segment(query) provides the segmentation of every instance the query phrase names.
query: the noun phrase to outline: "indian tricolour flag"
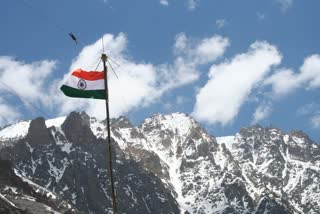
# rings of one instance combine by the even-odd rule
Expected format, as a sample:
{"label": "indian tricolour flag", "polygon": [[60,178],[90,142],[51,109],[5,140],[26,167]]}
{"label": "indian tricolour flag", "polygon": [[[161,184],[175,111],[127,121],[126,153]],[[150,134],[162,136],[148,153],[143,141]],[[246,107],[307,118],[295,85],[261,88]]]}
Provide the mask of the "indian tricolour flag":
{"label": "indian tricolour flag", "polygon": [[81,69],[76,69],[78,70],[74,71],[64,84],[60,88],[66,96],[72,97],[83,98],[105,99],[105,93],[104,76],[104,72],[92,71],[88,72]]}

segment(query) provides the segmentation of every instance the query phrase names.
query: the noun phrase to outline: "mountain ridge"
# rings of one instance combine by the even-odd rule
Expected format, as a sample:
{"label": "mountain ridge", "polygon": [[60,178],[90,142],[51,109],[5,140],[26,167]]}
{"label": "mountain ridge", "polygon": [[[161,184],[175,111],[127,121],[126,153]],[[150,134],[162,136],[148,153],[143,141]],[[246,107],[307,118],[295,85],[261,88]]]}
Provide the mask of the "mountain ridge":
{"label": "mountain ridge", "polygon": [[[121,117],[111,120],[113,147],[120,162],[133,164],[142,169],[140,176],[150,173],[151,180],[158,179],[157,187],[161,194],[173,202],[157,213],[221,213],[262,213],[266,210],[270,213],[315,213],[320,212],[320,206],[316,199],[320,197],[319,179],[314,179],[320,176],[320,147],[303,132],[297,131],[285,133],[279,129],[272,127],[252,126],[243,128],[233,136],[221,137],[217,138],[209,134],[191,117],[182,113],[175,113],[168,115],[156,114],[135,126],[126,117]],[[27,158],[30,162],[17,164],[15,166],[35,180],[36,171],[41,168],[51,180],[58,177],[55,184],[44,183],[40,175],[36,176],[48,189],[58,192],[53,186],[60,185],[60,195],[67,194],[62,191],[65,184],[63,177],[69,174],[68,181],[72,176],[68,167],[73,164],[77,156],[82,156],[90,165],[98,164],[105,176],[107,176],[107,167],[97,163],[102,159],[97,159],[96,154],[105,155],[107,150],[102,146],[107,135],[105,121],[91,117],[84,112],[78,113],[74,112],[64,119],[53,119],[49,123],[43,119],[36,119],[38,127],[26,136],[17,138],[13,135],[12,142],[6,138],[1,138],[1,136],[9,136],[5,129],[0,130],[0,143],[6,142],[14,148],[20,142],[23,152],[31,149],[35,151],[40,144],[32,141],[42,141],[48,147],[52,147],[51,153],[59,156],[65,162],[53,161],[44,166],[45,159],[38,163],[34,154]],[[12,158],[3,147],[0,151],[0,157]],[[76,208],[97,213],[88,203],[87,208],[81,207]],[[67,198],[75,206],[79,203],[69,194]],[[133,195],[138,194],[133,186],[129,186]],[[152,198],[161,204],[163,200],[156,196]],[[50,167],[54,166],[61,171],[53,171]],[[100,190],[108,197],[105,187]],[[79,169],[73,167],[73,172],[77,173]],[[144,209],[134,203],[136,209]],[[80,148],[86,148],[88,155]],[[148,212],[150,204],[144,208]],[[96,180],[92,183],[102,182],[102,180]],[[79,181],[82,187],[86,188],[83,183]],[[34,140],[29,139],[32,133]],[[140,200],[146,200],[141,195]],[[98,161],[93,164],[90,160]],[[129,169],[123,168],[123,172]],[[123,197],[129,196],[125,193]],[[73,154],[74,158],[70,159]]]}

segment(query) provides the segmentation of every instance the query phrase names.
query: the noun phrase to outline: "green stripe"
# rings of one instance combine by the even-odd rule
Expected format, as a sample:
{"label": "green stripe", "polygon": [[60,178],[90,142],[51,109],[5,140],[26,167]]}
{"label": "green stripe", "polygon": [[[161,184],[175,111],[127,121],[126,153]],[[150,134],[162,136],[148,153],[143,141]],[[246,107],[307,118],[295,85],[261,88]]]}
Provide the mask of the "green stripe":
{"label": "green stripe", "polygon": [[85,98],[101,99],[105,99],[105,90],[81,90],[77,89],[64,85],[62,85],[60,89],[62,90],[65,95],[70,97]]}

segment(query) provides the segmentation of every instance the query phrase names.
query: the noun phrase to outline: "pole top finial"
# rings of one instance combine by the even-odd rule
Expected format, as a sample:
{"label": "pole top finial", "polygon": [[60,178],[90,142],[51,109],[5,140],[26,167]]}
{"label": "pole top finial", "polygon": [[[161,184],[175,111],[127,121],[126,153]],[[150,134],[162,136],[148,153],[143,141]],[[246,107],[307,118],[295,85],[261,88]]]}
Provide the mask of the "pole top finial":
{"label": "pole top finial", "polygon": [[106,62],[108,58],[108,56],[107,55],[103,53],[101,56],[101,60],[104,62]]}

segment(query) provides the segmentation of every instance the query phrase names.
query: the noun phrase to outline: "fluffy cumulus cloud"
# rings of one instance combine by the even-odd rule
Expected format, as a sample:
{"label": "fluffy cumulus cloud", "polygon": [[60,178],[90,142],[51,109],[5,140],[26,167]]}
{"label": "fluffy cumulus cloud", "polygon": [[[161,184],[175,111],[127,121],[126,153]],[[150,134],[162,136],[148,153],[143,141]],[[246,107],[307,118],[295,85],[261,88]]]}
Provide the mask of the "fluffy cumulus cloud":
{"label": "fluffy cumulus cloud", "polygon": [[320,86],[320,55],[311,55],[305,59],[304,63],[300,69],[300,73],[297,78],[299,83],[301,84],[306,83],[309,89],[310,88],[319,88]]}
{"label": "fluffy cumulus cloud", "polygon": [[46,87],[45,82],[54,69],[57,62],[47,60],[35,62],[29,64],[24,62],[18,61],[11,57],[5,56],[0,56],[0,80],[2,83],[0,87],[0,92],[5,92],[9,90],[11,92],[16,92],[19,96],[27,98],[33,100],[40,100],[44,97],[43,92]]}
{"label": "fluffy cumulus cloud", "polygon": [[48,81],[51,74],[55,68],[57,62],[46,60],[37,62],[29,63],[19,61],[11,57],[7,56],[0,56],[0,92],[1,96],[0,103],[0,124],[12,122],[13,120],[17,119],[20,114],[18,109],[16,108],[17,104],[12,101],[12,98],[20,98],[19,102],[31,110],[36,106],[40,105],[47,106],[51,103],[46,101],[49,99],[48,90]]}
{"label": "fluffy cumulus cloud", "polygon": [[306,58],[298,73],[296,73],[289,69],[281,69],[275,72],[275,73],[265,80],[264,84],[271,85],[273,90],[273,94],[278,97],[286,95],[293,92],[299,88],[312,89],[320,87],[320,55],[311,55]]}
{"label": "fluffy cumulus cloud", "polygon": [[263,120],[269,116],[272,110],[272,108],[270,104],[271,103],[263,103],[257,107],[253,115],[253,117],[252,124],[256,124],[260,121]]}
{"label": "fluffy cumulus cloud", "polygon": [[272,66],[278,65],[281,61],[282,57],[275,46],[271,45],[266,42],[261,41],[257,41],[250,46],[248,52],[236,55],[233,59],[211,67],[208,75],[209,79],[207,83],[201,88],[196,96],[196,103],[192,115],[199,120],[212,124],[217,123],[225,125],[233,121],[233,120],[237,115],[241,107],[245,102],[251,93],[253,88],[257,87],[260,82],[270,73]]}
{"label": "fluffy cumulus cloud", "polygon": [[274,74],[265,80],[264,84],[268,85],[272,85],[273,90],[273,94],[277,96],[277,97],[286,95],[293,91],[293,90],[298,88],[300,86],[297,84],[297,80],[296,76],[292,70],[288,69],[283,69],[276,71]]}
{"label": "fluffy cumulus cloud", "polygon": [[19,118],[20,114],[17,109],[14,108],[14,106],[10,106],[3,98],[0,98],[0,126],[7,124],[16,120]]}
{"label": "fluffy cumulus cloud", "polygon": [[[182,33],[176,37],[176,42],[174,45],[175,59],[172,64],[164,63],[166,64],[156,65],[149,63],[143,63],[135,62],[131,57],[127,56],[126,51],[128,41],[125,34],[120,33],[118,36],[107,34],[103,37],[105,49],[115,62],[121,65],[120,68],[113,64],[119,78],[115,78],[109,66],[110,108],[111,115],[114,117],[124,114],[139,107],[145,107],[158,100],[166,92],[173,89],[193,82],[199,78],[198,66],[214,61],[223,54],[228,45],[228,40],[219,36],[215,36],[198,41],[194,41]],[[66,114],[71,111],[80,109],[85,110],[90,114],[102,118],[105,116],[103,101],[91,100],[83,100],[63,97],[55,99],[56,105],[60,107],[60,114]],[[94,62],[98,63],[98,58],[102,51],[100,39],[94,43],[85,47],[75,59],[70,67],[70,72],[80,67],[86,70],[94,70],[96,66]],[[68,73],[57,85],[61,85],[69,75]],[[55,86],[51,91],[52,94],[58,93]],[[102,70],[102,63],[97,70]]]}
{"label": "fluffy cumulus cloud", "polygon": [[177,34],[176,41],[174,50],[177,55],[183,57],[187,61],[191,61],[197,65],[206,64],[212,62],[216,60],[223,55],[226,49],[230,44],[229,39],[218,35],[214,35],[214,36],[202,39],[197,41],[191,38],[189,38],[183,33]]}
{"label": "fluffy cumulus cloud", "polygon": [[[277,99],[288,95],[293,93],[298,90],[312,90],[320,88],[320,55],[314,54],[306,57],[303,63],[298,72],[295,72],[291,69],[276,69],[274,73],[266,78],[261,86],[271,86],[272,90],[270,94],[269,101],[270,102],[276,98]],[[313,128],[318,128],[319,110],[319,105],[316,103],[310,103],[305,105],[298,109],[297,113],[302,116],[306,116],[310,118],[310,122]]]}

